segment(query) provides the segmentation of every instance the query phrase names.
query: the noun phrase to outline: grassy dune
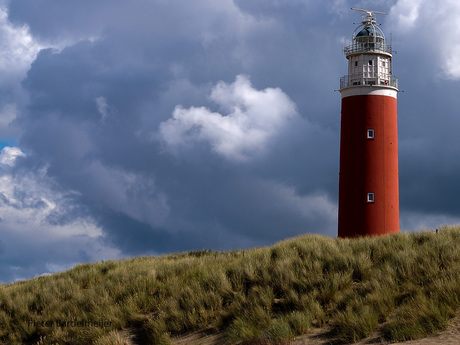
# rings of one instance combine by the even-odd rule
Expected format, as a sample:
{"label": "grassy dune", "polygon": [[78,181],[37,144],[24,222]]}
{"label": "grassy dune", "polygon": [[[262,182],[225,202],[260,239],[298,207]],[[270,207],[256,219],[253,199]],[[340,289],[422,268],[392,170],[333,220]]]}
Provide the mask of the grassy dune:
{"label": "grassy dune", "polygon": [[18,283],[0,286],[0,344],[125,344],[118,334],[119,330],[130,328],[141,343],[170,344],[170,338],[188,332],[206,329],[221,333],[228,344],[284,344],[297,335],[308,333],[313,328],[327,324],[332,327],[332,335],[340,342],[353,342],[368,336],[378,329],[382,338],[392,342],[424,337],[444,329],[460,307],[460,227],[450,227],[441,230],[438,235],[433,232],[405,233],[377,238],[336,239],[314,235],[307,235],[281,242],[271,247],[229,252],[199,251],[159,257],[145,257],[80,265],[66,272]]}

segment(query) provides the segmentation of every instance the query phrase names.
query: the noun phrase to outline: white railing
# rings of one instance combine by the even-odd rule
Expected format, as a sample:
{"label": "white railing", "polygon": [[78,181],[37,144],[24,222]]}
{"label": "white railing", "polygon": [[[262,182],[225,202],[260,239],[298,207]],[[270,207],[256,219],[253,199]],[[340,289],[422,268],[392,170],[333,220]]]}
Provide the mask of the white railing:
{"label": "white railing", "polygon": [[378,42],[374,43],[359,43],[357,42],[353,44],[343,48],[343,50],[344,54],[348,56],[348,55],[356,53],[367,52],[382,52],[391,54],[392,50],[392,49],[391,45],[386,45],[382,43]]}
{"label": "white railing", "polygon": [[389,78],[357,78],[354,75],[352,79],[350,79],[348,74],[340,78],[340,89],[346,88],[346,87],[367,85],[368,86],[374,85],[375,86],[386,86],[393,87],[399,89],[399,83],[398,78],[394,76],[390,76]]}

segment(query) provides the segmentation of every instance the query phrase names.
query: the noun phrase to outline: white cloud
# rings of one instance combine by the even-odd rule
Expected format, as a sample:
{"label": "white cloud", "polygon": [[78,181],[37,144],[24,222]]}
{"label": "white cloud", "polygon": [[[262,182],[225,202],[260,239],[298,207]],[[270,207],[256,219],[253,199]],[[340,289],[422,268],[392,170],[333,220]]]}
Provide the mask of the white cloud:
{"label": "white cloud", "polygon": [[40,43],[35,40],[30,33],[28,26],[24,25],[22,26],[14,25],[9,21],[7,9],[5,8],[4,1],[0,1],[0,76],[0,136],[4,137],[11,138],[17,135],[18,129],[13,125],[13,121],[17,118],[19,105],[26,99],[22,89],[21,82],[24,78],[32,63],[35,59],[38,53],[43,47]]}
{"label": "white cloud", "polygon": [[419,17],[420,6],[426,1],[422,0],[400,0],[391,8],[391,12],[394,14],[398,28],[404,32],[407,30],[412,30],[418,24],[417,21]]}
{"label": "white cloud", "polygon": [[53,183],[46,175],[46,168],[24,174],[13,174],[10,168],[13,164],[16,157],[25,155],[18,147],[6,147],[1,151],[0,159],[3,169],[0,170],[0,227],[1,231],[0,248],[0,254],[4,263],[11,262],[22,262],[17,266],[0,265],[0,279],[8,277],[9,281],[27,278],[49,271],[53,272],[55,267],[69,267],[80,261],[95,261],[104,259],[120,257],[120,251],[104,243],[104,233],[95,220],[88,216],[81,216],[73,215],[67,220],[65,216],[75,206],[66,195],[55,191],[52,187]]}
{"label": "white cloud", "polygon": [[100,96],[95,98],[95,101],[97,109],[101,116],[101,121],[104,122],[108,116],[109,106],[108,106],[106,98],[102,96]]}
{"label": "white cloud", "polygon": [[0,70],[3,73],[20,72],[23,76],[33,60],[36,58],[37,54],[42,47],[30,34],[28,26],[15,26],[10,23],[8,19],[8,14],[6,9],[0,6],[0,44],[2,48],[0,52]]}
{"label": "white cloud", "polygon": [[391,9],[390,13],[394,22],[399,36],[403,35],[402,40],[410,40],[409,45],[411,46],[415,44],[419,47],[421,57],[428,54],[436,56],[437,60],[433,65],[433,69],[440,71],[442,77],[449,79],[460,79],[460,28],[457,24],[460,20],[460,2],[453,0],[447,0],[440,2],[434,2],[430,0],[399,0]]}
{"label": "white cloud", "polygon": [[[3,174],[0,178],[0,215],[1,223],[3,228],[15,229],[19,233],[28,233],[40,231],[45,237],[52,236],[53,241],[57,238],[67,238],[72,236],[83,235],[96,238],[102,235],[101,229],[99,229],[91,219],[79,219],[60,225],[53,225],[48,221],[48,217],[55,213],[59,213],[66,210],[60,209],[69,206],[64,201],[64,196],[56,193],[49,186],[50,182],[46,176],[46,171],[43,169],[34,174],[30,173],[21,176],[17,176],[7,173]],[[1,151],[3,157],[6,148]],[[14,157],[14,153],[10,156]]]}
{"label": "white cloud", "polygon": [[80,41],[88,40],[93,43],[101,38],[96,34],[80,35],[76,37],[61,37],[59,34],[53,42],[46,42],[40,41],[31,34],[29,26],[25,25],[15,25],[10,22],[8,16],[8,12],[3,0],[0,3],[0,45],[2,48],[0,51],[0,70],[3,73],[13,73],[18,72],[24,76],[30,65],[35,59],[40,50],[46,48],[52,48],[57,52]]}
{"label": "white cloud", "polygon": [[253,88],[248,77],[239,74],[232,85],[221,81],[213,88],[210,98],[215,103],[224,111],[225,115],[210,110],[204,107],[192,107],[187,109],[177,106],[173,113],[172,118],[160,124],[160,135],[169,148],[176,149],[197,141],[204,141],[209,143],[212,150],[231,160],[244,160],[262,151],[268,143],[286,123],[289,119],[296,115],[295,105],[280,88],[267,88],[263,90],[257,90]]}
{"label": "white cloud", "polygon": [[9,147],[7,146],[2,149],[0,153],[0,164],[10,166],[14,166],[17,157],[24,157],[25,155],[21,150],[20,148],[16,147]]}

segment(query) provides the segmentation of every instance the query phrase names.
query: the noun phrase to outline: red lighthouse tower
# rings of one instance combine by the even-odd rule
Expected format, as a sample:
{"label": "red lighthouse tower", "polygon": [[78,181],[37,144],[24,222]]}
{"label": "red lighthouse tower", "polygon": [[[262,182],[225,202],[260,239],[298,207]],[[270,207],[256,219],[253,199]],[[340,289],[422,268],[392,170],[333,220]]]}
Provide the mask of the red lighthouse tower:
{"label": "red lighthouse tower", "polygon": [[348,74],[340,79],[341,105],[341,124],[338,233],[338,237],[351,237],[381,235],[399,232],[399,203],[397,113],[398,79],[392,75],[392,52],[391,45],[387,45],[384,34],[376,23],[374,13],[386,14],[381,12],[351,8],[365,13],[362,18],[362,24],[354,31],[352,44],[343,49],[348,61]]}

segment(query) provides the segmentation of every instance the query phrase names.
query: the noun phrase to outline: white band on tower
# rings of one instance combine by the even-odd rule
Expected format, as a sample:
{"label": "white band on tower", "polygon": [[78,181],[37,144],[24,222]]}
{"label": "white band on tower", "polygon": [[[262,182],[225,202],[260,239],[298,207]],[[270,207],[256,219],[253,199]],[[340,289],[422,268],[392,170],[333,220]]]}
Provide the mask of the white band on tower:
{"label": "white band on tower", "polygon": [[371,95],[388,96],[397,99],[397,95],[398,93],[397,89],[392,88],[388,87],[381,87],[377,86],[369,87],[355,86],[357,87],[350,87],[344,88],[340,90],[342,98],[353,96],[362,95]]}

